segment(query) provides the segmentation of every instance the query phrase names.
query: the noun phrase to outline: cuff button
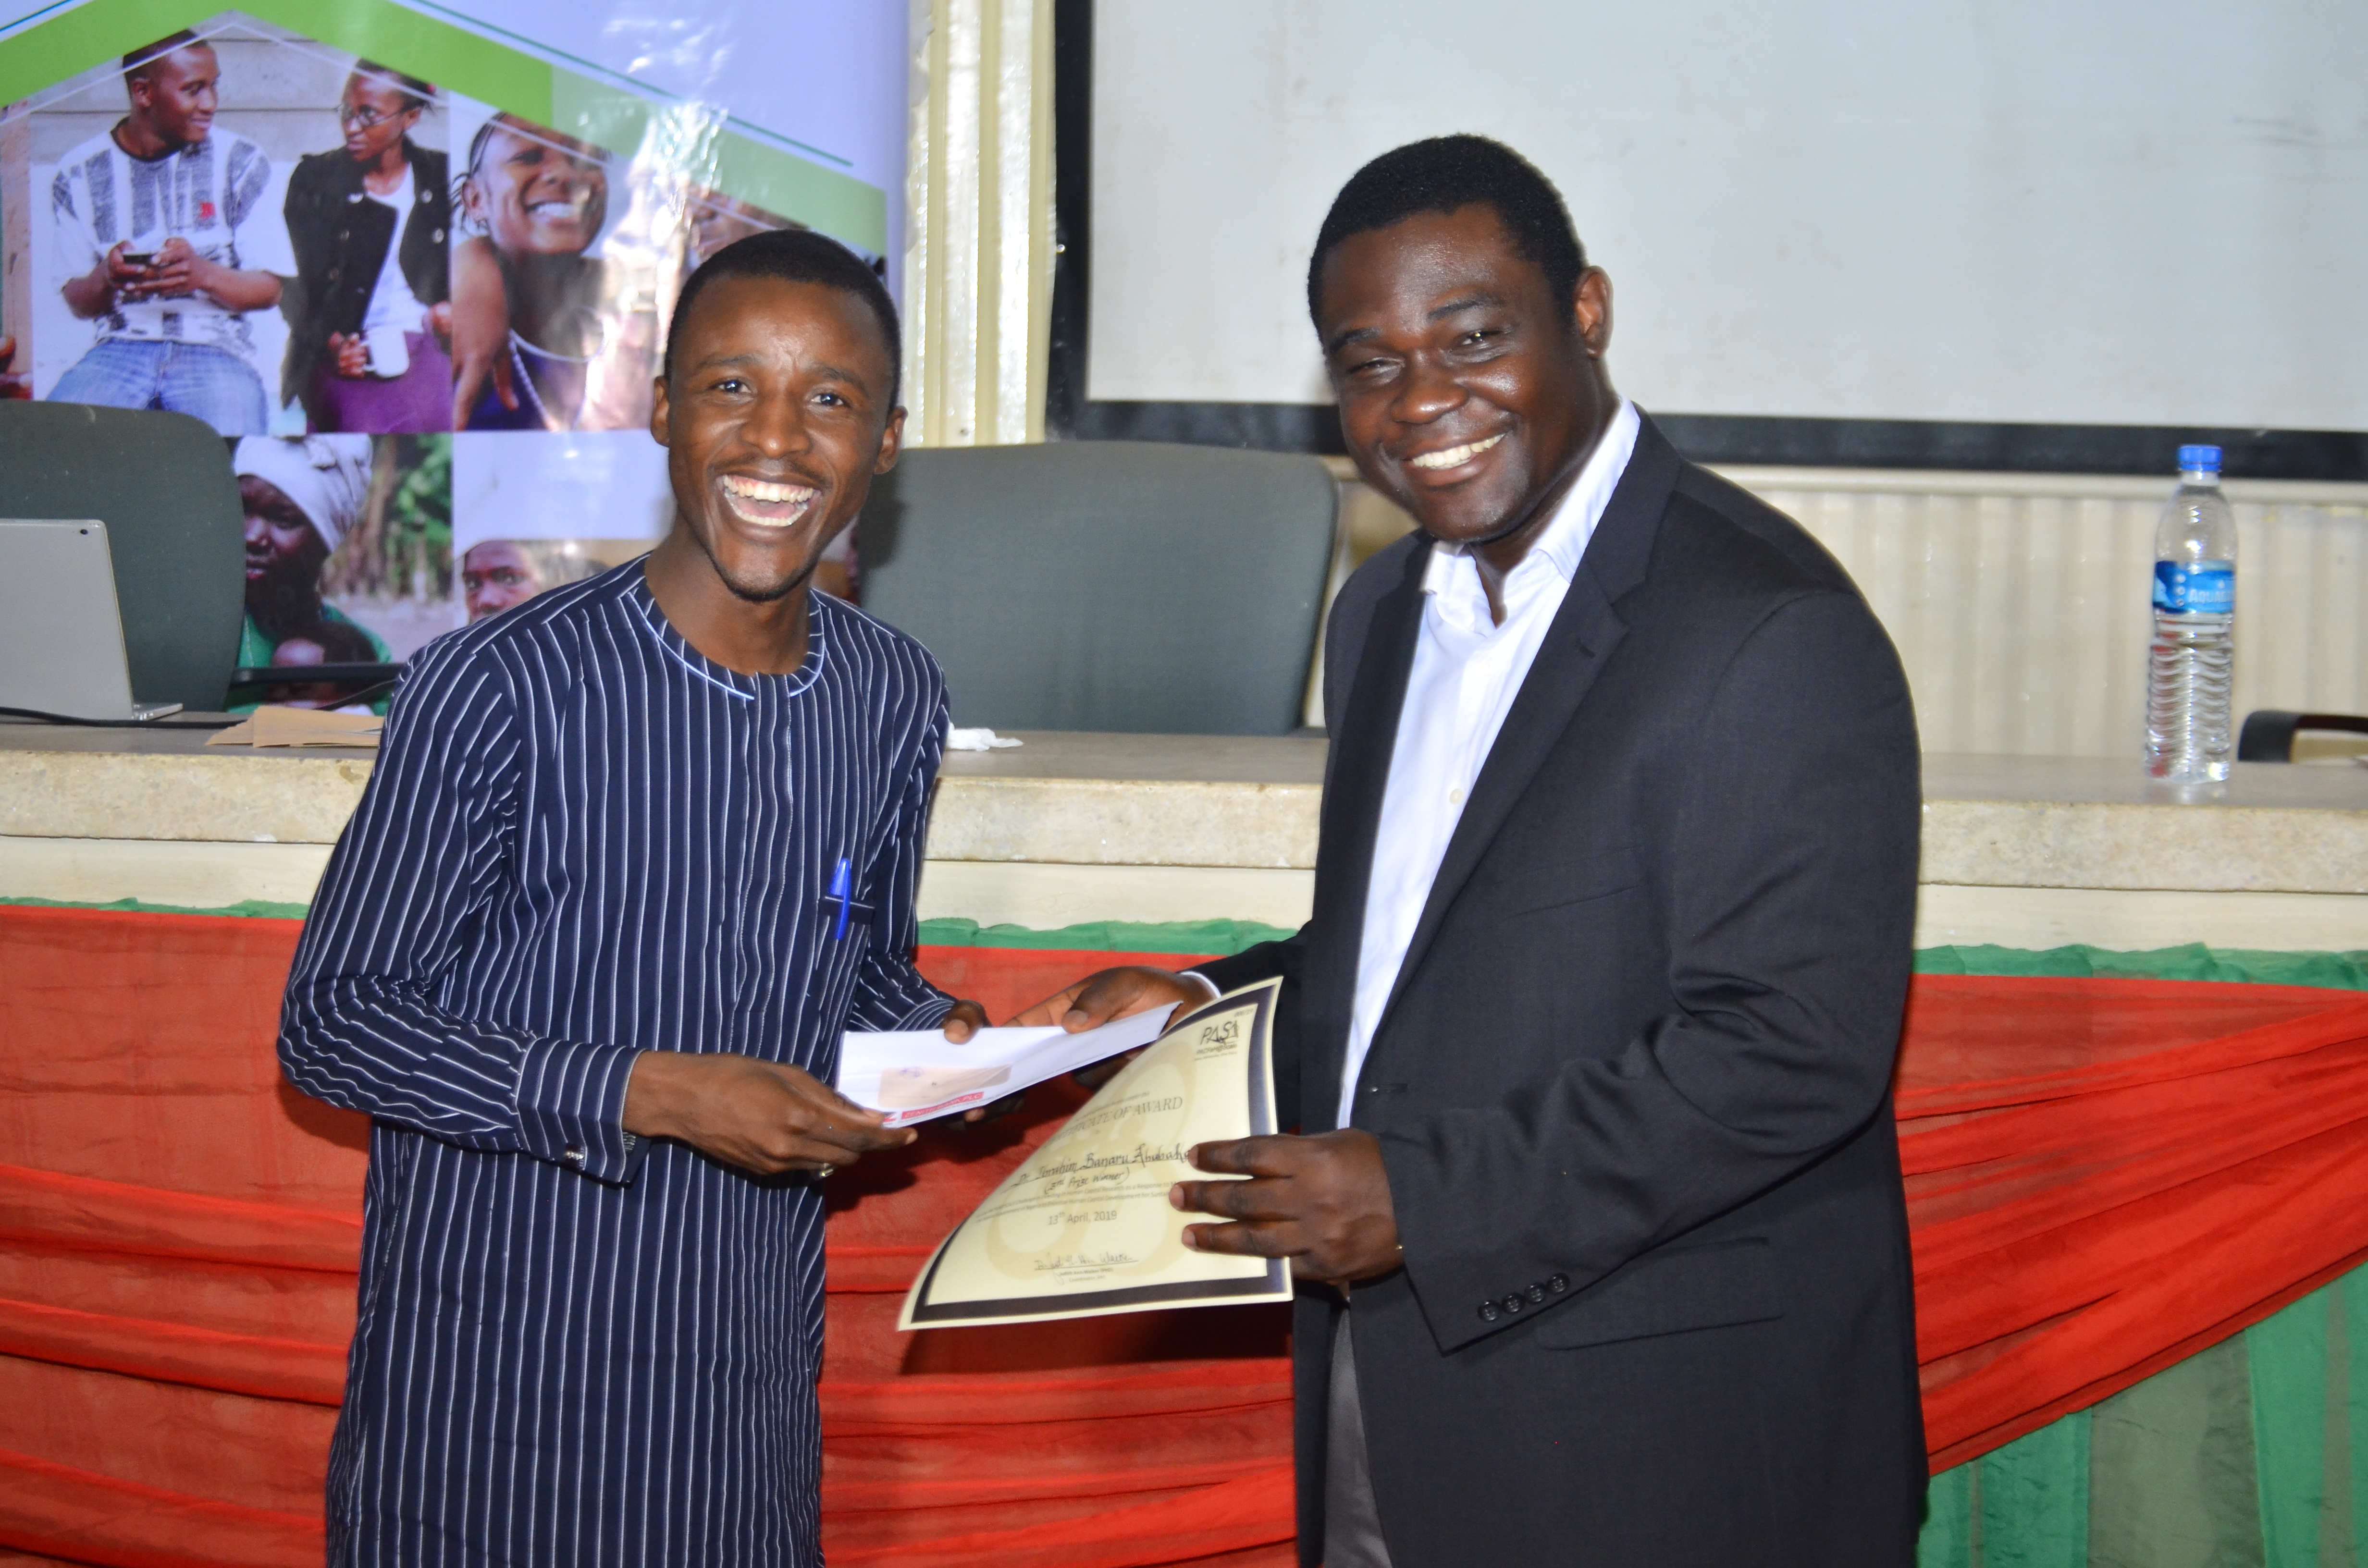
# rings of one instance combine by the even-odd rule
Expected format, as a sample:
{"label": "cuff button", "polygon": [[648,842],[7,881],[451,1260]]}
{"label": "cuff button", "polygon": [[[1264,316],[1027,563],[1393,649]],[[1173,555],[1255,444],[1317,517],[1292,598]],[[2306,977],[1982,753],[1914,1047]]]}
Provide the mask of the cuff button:
{"label": "cuff button", "polygon": [[1542,1304],[1547,1298],[1547,1290],[1544,1285],[1533,1282],[1527,1290],[1526,1294],[1528,1301],[1533,1304]]}
{"label": "cuff button", "polygon": [[1545,1283],[1548,1290],[1555,1294],[1565,1293],[1569,1288],[1569,1278],[1564,1274],[1557,1273],[1549,1277]]}
{"label": "cuff button", "polygon": [[1501,1301],[1502,1308],[1508,1312],[1517,1313],[1521,1311],[1524,1305],[1523,1298],[1519,1293],[1508,1293]]}
{"label": "cuff button", "polygon": [[564,1163],[579,1167],[585,1164],[586,1157],[586,1151],[581,1145],[571,1145],[564,1150],[561,1157]]}
{"label": "cuff button", "polygon": [[1493,1302],[1483,1302],[1477,1310],[1483,1322],[1491,1323],[1497,1321],[1501,1314],[1497,1306]]}

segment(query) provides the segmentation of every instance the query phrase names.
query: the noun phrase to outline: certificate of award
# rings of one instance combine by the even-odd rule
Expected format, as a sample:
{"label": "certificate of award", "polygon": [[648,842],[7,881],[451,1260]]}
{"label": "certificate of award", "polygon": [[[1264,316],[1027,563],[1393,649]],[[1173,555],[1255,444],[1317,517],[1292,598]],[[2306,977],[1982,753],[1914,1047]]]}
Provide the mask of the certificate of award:
{"label": "certificate of award", "polygon": [[1187,1165],[1184,1153],[1196,1143],[1274,1132],[1269,1032],[1281,981],[1269,981],[1228,994],[1183,1017],[1115,1077],[1002,1183],[939,1246],[908,1291],[898,1324],[904,1329],[1032,1321],[1200,1305],[1287,1301],[1292,1292],[1285,1260],[1190,1252],[1181,1244],[1184,1228],[1208,1219],[1177,1211],[1167,1202],[1168,1188],[1180,1179],[1212,1179]]}

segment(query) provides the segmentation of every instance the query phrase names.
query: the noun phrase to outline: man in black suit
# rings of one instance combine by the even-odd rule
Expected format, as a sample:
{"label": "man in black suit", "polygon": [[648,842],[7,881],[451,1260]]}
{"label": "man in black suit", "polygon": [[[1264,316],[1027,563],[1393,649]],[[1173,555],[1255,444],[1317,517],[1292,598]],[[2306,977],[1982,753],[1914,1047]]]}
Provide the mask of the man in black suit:
{"label": "man in black suit", "polygon": [[[1911,1562],[1925,1477],[1906,1215],[1888,1092],[1909,968],[1920,799],[1909,696],[1889,642],[1840,567],[1793,522],[1683,459],[1610,384],[1611,285],[1586,262],[1558,194],[1518,153],[1472,136],[1401,147],[1360,170],[1335,200],[1310,264],[1309,301],[1359,471],[1421,525],[1360,569],[1338,597],[1326,634],[1326,709],[1333,731],[1312,919],[1298,935],[1203,967],[1214,987],[1285,975],[1299,1006],[1276,1045],[1299,1135],[1199,1146],[1197,1169],[1253,1179],[1180,1183],[1174,1202],[1224,1220],[1187,1233],[1199,1248],[1289,1257],[1304,1280],[1295,1329],[1302,1562],[1409,1568],[1498,1562],[1848,1568]],[[1102,972],[1030,1011],[1079,1026],[1204,991],[1191,977],[1134,967]]]}

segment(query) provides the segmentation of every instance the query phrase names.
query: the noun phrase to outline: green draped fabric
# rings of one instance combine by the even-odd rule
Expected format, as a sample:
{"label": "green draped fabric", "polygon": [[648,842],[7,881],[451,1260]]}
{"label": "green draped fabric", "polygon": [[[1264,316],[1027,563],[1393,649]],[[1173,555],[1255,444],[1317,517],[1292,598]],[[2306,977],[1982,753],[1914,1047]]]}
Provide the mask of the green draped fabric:
{"label": "green draped fabric", "polygon": [[937,946],[1228,956],[1265,941],[1288,937],[1292,930],[1252,922],[1220,919],[1169,923],[1094,922],[1045,930],[1012,925],[984,926],[970,919],[942,918],[921,921],[919,941],[924,946]]}
{"label": "green draped fabric", "polygon": [[0,904],[35,907],[233,917],[302,919],[307,915],[309,904],[248,900],[228,905],[199,908],[152,903],[131,898],[101,903],[64,901],[31,897],[0,896]]}
{"label": "green draped fabric", "polygon": [[1919,1550],[1919,1568],[2368,1568],[2368,1267],[2342,1277],[2259,1324],[2085,1411],[2075,1414],[1933,1479]]}

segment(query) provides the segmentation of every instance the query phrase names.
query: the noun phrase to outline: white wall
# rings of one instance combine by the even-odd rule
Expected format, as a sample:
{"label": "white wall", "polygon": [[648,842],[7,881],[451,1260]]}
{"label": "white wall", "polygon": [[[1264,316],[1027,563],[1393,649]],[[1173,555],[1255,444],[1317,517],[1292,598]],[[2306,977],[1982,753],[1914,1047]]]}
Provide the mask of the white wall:
{"label": "white wall", "polygon": [[[2154,534],[2170,483],[2145,478],[1729,466],[1718,471],[1799,522],[1840,560],[1893,640],[1911,687],[1922,748],[1932,753],[2137,757],[2142,755]],[[2368,713],[2368,484],[2237,480],[2226,486],[2239,525],[2234,710]],[[1413,520],[1355,478],[1344,460],[1327,460],[1343,482],[1343,533],[1329,592],[1336,592],[1349,569],[1411,528]],[[2298,755],[2350,755],[2365,749],[2354,738],[2318,734],[2296,745]],[[1321,725],[1320,671],[1311,678],[1305,722]]]}
{"label": "white wall", "polygon": [[1406,140],[1463,129],[1498,136],[1527,153],[1563,189],[1591,254],[1617,283],[1616,376],[1648,407],[1701,414],[2358,429],[2368,424],[2368,8],[2351,1],[1944,0],[1918,6],[1832,0],[1807,6],[1684,0],[1622,6],[1510,0],[1443,7],[1402,0],[1108,0],[1097,8],[1090,393],[1096,399],[1308,402],[1325,397],[1302,297],[1307,254],[1330,197],[1362,161]]}

